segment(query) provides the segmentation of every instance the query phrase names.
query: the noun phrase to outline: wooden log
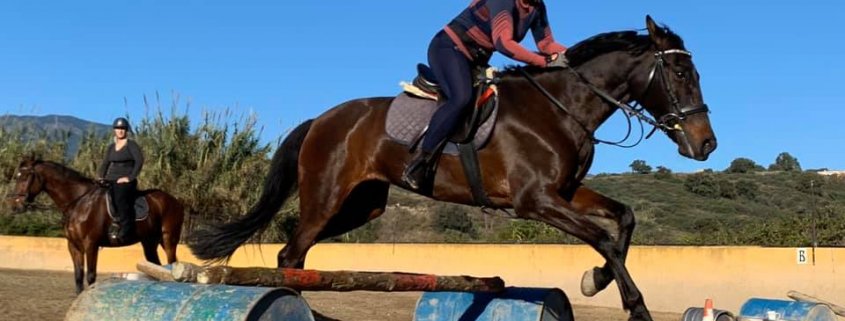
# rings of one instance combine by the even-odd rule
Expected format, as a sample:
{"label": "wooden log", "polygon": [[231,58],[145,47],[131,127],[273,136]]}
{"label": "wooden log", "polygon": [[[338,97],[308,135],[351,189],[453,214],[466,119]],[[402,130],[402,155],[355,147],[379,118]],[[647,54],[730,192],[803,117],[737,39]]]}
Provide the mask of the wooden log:
{"label": "wooden log", "polygon": [[797,291],[792,290],[787,293],[787,296],[797,301],[804,302],[819,304],[827,305],[834,313],[840,316],[845,317],[845,308],[836,304],[802,293]]}
{"label": "wooden log", "polygon": [[284,287],[302,291],[377,291],[386,292],[417,291],[500,292],[505,289],[504,281],[498,277],[480,278],[468,276],[440,276],[423,274],[388,272],[321,271],[283,268],[279,269],[261,268],[238,268],[222,266],[202,267],[194,266],[198,269],[197,282],[204,284],[217,284]]}
{"label": "wooden log", "polygon": [[188,263],[178,262],[172,263],[172,268],[171,272],[173,277],[175,281],[182,282],[197,282],[197,275],[199,272],[200,268],[196,265]]}
{"label": "wooden log", "polygon": [[144,273],[149,276],[157,280],[162,281],[174,281],[171,271],[161,266],[151,263],[147,261],[141,261],[136,264],[137,270]]}

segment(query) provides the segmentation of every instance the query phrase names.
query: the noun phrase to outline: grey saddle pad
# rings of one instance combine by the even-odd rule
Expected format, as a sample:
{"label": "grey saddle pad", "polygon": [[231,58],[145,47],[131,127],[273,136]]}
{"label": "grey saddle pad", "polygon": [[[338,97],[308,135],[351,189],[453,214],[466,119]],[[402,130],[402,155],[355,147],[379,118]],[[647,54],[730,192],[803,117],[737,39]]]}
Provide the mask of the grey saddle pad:
{"label": "grey saddle pad", "polygon": [[[428,124],[438,106],[437,102],[432,100],[416,98],[405,93],[401,93],[392,101],[387,114],[385,127],[388,135],[391,139],[408,147]],[[481,149],[488,141],[493,129],[498,110],[498,106],[496,106],[490,117],[481,124],[473,140],[476,149]],[[453,155],[458,155],[457,146],[450,142],[445,147],[443,153]]]}
{"label": "grey saddle pad", "polygon": [[[145,196],[141,195],[136,197],[134,205],[135,213],[135,220],[138,221],[144,220],[147,218],[149,210],[149,206]],[[116,209],[114,208],[114,204],[111,199],[110,193],[106,192],[106,199],[109,217],[110,216],[114,221],[115,217],[113,213],[116,213]]]}

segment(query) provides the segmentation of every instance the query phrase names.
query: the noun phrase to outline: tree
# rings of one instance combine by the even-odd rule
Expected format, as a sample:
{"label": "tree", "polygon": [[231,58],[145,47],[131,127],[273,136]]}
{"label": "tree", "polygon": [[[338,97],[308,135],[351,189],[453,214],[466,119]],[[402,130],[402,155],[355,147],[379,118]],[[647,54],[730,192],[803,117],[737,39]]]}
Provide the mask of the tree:
{"label": "tree", "polygon": [[790,172],[795,171],[801,171],[801,167],[797,159],[788,153],[786,152],[781,152],[777,157],[774,164],[769,165],[769,171],[786,171]]}
{"label": "tree", "polygon": [[704,197],[717,198],[721,196],[720,189],[720,182],[713,174],[707,173],[698,173],[687,176],[684,182],[684,187],[690,192]]}
{"label": "tree", "polygon": [[644,160],[641,160],[637,159],[639,160],[634,160],[629,166],[635,174],[647,174],[651,173],[652,169],[652,167],[647,164]]}
{"label": "tree", "polygon": [[756,200],[759,190],[759,186],[756,182],[749,180],[740,180],[736,182],[736,189],[739,196],[749,200]]}
{"label": "tree", "polygon": [[717,183],[719,191],[719,195],[724,198],[731,199],[736,199],[739,195],[735,184],[729,180],[722,178],[718,178]]}
{"label": "tree", "polygon": [[439,204],[435,209],[436,215],[435,219],[432,223],[435,229],[440,232],[451,230],[471,235],[476,235],[476,230],[473,221],[465,210],[455,205],[449,204]]}
{"label": "tree", "polygon": [[815,173],[802,173],[797,176],[793,179],[794,183],[795,189],[801,192],[813,195],[820,196],[824,196],[824,188],[826,184],[824,177]]}
{"label": "tree", "polygon": [[668,179],[672,177],[672,173],[671,169],[668,168],[663,166],[657,166],[655,174],[655,178],[660,179]]}
{"label": "tree", "polygon": [[746,158],[742,158],[737,158],[732,161],[730,165],[725,171],[727,173],[747,173],[757,171],[762,171],[766,169],[757,164],[753,160]]}

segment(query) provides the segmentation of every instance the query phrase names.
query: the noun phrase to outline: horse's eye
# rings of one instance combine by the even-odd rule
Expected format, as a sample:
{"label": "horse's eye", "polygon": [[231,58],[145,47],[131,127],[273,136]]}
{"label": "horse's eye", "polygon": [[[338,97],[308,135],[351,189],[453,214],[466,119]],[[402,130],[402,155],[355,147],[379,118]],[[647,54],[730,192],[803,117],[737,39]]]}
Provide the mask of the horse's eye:
{"label": "horse's eye", "polygon": [[678,78],[682,80],[686,78],[686,76],[684,72],[683,72],[680,71],[675,73]]}

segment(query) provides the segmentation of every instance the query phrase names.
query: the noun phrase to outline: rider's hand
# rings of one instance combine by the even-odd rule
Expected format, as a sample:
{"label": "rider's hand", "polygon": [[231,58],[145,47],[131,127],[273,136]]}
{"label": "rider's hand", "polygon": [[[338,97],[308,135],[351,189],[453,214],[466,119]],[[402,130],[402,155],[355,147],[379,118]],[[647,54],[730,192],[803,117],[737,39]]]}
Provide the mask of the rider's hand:
{"label": "rider's hand", "polygon": [[129,183],[130,181],[128,177],[122,177],[117,180],[117,182],[118,184]]}
{"label": "rider's hand", "polygon": [[569,67],[569,63],[565,55],[556,53],[547,57],[547,63],[546,67],[549,68],[557,67],[558,68],[565,68]]}

